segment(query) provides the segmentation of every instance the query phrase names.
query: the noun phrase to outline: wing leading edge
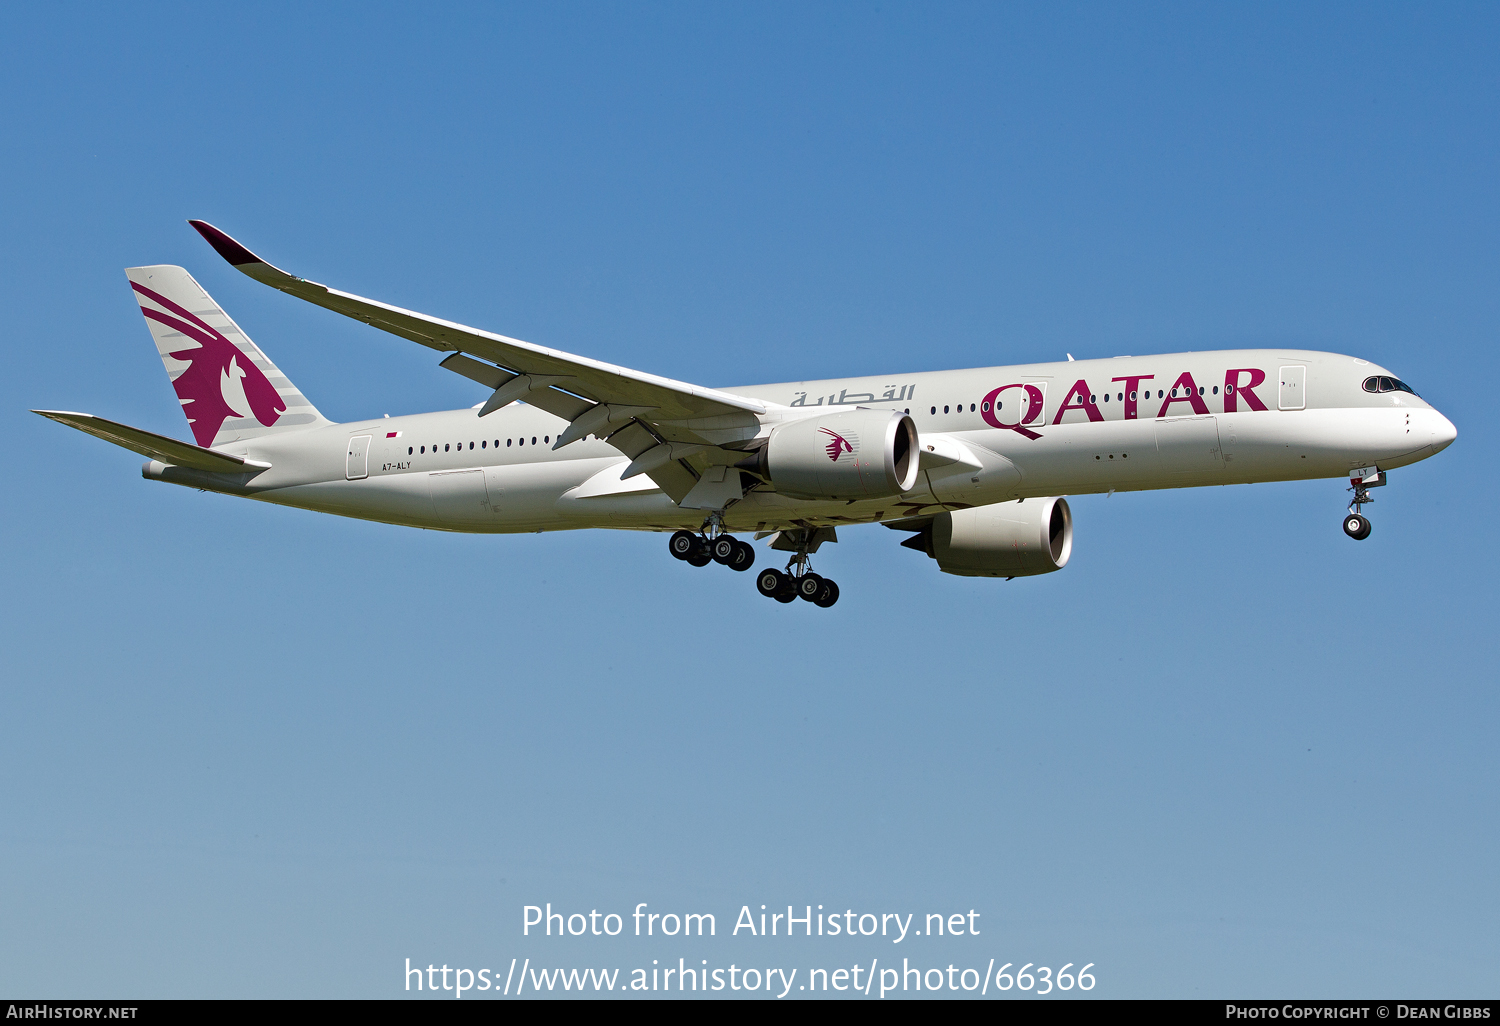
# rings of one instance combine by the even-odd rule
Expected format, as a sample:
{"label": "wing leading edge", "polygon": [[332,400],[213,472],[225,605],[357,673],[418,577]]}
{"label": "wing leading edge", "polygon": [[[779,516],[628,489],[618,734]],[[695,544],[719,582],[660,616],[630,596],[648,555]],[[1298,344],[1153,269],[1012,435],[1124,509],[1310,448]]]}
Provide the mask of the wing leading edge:
{"label": "wing leading edge", "polygon": [[682,501],[706,465],[730,465],[745,454],[732,448],[758,437],[766,403],[577,356],[360,297],[291,275],[263,260],[228,235],[206,222],[192,219],[189,223],[232,265],[253,279],[309,302],[436,350],[453,353],[441,365],[496,390],[480,416],[519,399],[571,422],[558,440],[557,448],[590,434],[606,439],[638,465],[675,501]]}

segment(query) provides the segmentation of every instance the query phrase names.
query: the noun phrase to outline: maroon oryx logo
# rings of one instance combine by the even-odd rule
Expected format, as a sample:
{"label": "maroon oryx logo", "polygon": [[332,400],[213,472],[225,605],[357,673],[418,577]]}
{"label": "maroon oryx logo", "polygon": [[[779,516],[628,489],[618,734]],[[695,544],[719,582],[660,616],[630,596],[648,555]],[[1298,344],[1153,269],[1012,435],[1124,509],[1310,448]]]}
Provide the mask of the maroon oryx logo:
{"label": "maroon oryx logo", "polygon": [[828,435],[833,439],[825,447],[830,460],[836,462],[841,453],[854,453],[853,446],[844,437],[828,428],[821,428],[820,432]]}
{"label": "maroon oryx logo", "polygon": [[286,403],[258,367],[226,337],[199,317],[151,289],[132,282],[135,291],[164,309],[168,313],[142,306],[143,315],[181,333],[184,338],[199,344],[168,353],[174,359],[188,362],[190,366],[172,381],[199,446],[211,446],[225,419],[254,417],[260,424],[270,427],[286,412]]}

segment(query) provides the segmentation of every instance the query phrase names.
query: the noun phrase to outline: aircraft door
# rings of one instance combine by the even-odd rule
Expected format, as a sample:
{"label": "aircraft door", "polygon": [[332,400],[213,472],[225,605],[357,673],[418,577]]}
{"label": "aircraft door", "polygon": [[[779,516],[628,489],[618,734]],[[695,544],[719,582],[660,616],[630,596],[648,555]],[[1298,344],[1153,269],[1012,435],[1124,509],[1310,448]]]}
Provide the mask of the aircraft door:
{"label": "aircraft door", "polygon": [[1297,365],[1280,367],[1279,409],[1284,411],[1305,409],[1305,390],[1306,366]]}
{"label": "aircraft door", "polygon": [[351,480],[359,480],[367,477],[370,448],[372,436],[368,435],[350,437],[348,442],[346,468],[346,479]]}

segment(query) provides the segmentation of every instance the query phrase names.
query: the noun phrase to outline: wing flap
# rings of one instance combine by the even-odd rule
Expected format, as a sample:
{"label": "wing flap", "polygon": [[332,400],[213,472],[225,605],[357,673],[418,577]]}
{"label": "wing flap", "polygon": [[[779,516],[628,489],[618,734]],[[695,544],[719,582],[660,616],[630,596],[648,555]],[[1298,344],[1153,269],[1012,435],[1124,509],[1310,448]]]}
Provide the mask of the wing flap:
{"label": "wing flap", "polygon": [[32,410],[37,414],[166,464],[209,472],[238,474],[269,469],[271,464],[215,451],[175,439],[114,422],[88,414],[65,411]]}

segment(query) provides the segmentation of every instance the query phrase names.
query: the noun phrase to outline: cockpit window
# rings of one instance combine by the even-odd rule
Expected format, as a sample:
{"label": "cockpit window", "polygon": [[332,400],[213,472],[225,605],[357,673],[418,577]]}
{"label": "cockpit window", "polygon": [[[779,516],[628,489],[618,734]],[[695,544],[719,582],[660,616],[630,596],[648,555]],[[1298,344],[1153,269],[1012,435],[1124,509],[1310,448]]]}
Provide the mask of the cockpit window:
{"label": "cockpit window", "polygon": [[1365,391],[1373,393],[1381,393],[1393,391],[1403,391],[1421,398],[1411,387],[1401,380],[1386,376],[1371,376],[1363,381],[1362,386]]}

